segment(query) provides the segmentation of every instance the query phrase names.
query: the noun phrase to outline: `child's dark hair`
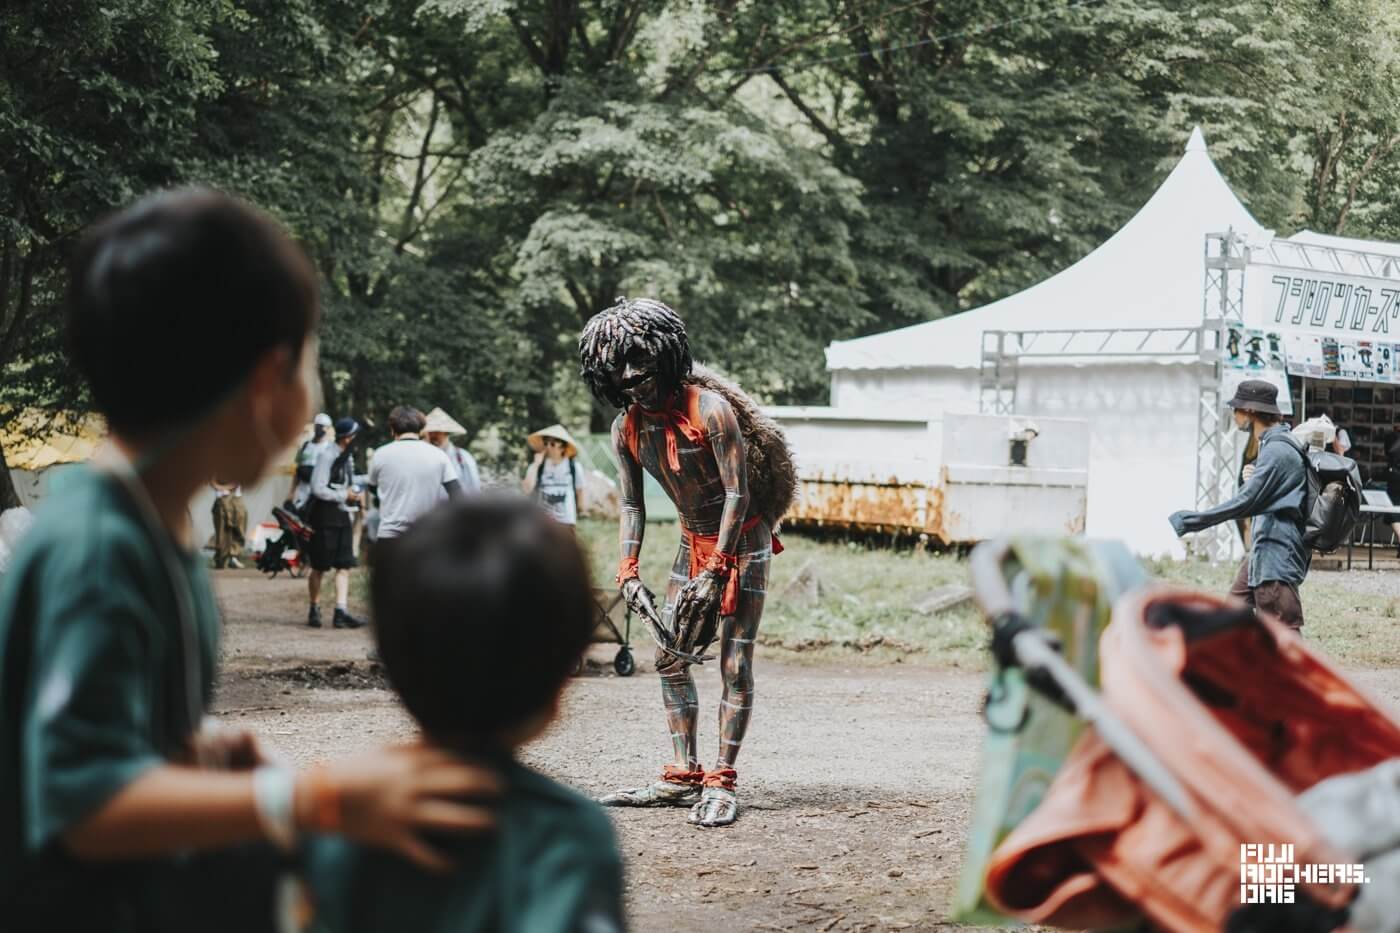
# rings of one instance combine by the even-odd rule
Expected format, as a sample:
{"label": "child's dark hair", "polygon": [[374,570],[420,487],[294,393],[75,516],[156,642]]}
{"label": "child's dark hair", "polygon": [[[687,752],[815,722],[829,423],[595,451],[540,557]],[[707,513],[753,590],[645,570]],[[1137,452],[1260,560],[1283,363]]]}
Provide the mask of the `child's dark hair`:
{"label": "child's dark hair", "polygon": [[588,567],[573,534],[532,503],[519,497],[474,496],[447,502],[420,518],[408,531],[374,556],[371,584],[375,637],[388,677],[408,709],[428,735],[440,741],[474,744],[491,740],[548,708],[592,636],[594,606]]}
{"label": "child's dark hair", "polygon": [[153,435],[198,419],[236,390],[264,352],[286,346],[296,365],[306,338],[318,321],[318,278],[308,259],[273,220],[246,204],[212,190],[193,188],[151,194],[88,229],[71,263],[67,315],[68,342],[75,365],[88,382],[94,402],[114,430],[139,436]]}

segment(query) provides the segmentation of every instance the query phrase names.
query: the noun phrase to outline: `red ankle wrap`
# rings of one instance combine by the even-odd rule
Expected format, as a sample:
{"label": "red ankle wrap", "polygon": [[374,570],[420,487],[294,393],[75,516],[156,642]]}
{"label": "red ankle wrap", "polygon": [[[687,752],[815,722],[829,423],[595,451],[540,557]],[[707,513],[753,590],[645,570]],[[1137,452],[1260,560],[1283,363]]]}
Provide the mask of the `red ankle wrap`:
{"label": "red ankle wrap", "polygon": [[732,768],[719,768],[712,771],[705,771],[703,777],[703,786],[707,787],[720,788],[731,791],[735,789],[737,781],[737,771]]}
{"label": "red ankle wrap", "polygon": [[668,764],[663,767],[662,780],[671,783],[700,786],[706,777],[706,772],[702,769],[687,769],[672,764]]}

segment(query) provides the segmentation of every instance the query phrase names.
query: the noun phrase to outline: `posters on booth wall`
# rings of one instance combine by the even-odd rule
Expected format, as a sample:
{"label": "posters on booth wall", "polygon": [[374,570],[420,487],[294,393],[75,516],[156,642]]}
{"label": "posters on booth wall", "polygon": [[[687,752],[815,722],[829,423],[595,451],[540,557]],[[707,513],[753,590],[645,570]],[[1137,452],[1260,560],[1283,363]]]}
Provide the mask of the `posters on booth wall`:
{"label": "posters on booth wall", "polygon": [[1322,378],[1400,383],[1400,374],[1396,365],[1400,360],[1400,344],[1382,341],[1340,338],[1299,333],[1288,333],[1285,343],[1286,366],[1288,374]]}
{"label": "posters on booth wall", "polygon": [[1282,336],[1277,332],[1267,332],[1257,329],[1230,326],[1227,333],[1225,361],[1227,368],[1254,371],[1273,369],[1283,370],[1285,365],[1285,353]]}
{"label": "posters on booth wall", "polygon": [[1239,383],[1249,379],[1263,379],[1279,388],[1279,405],[1286,415],[1291,415],[1291,395],[1287,382],[1288,367],[1291,361],[1290,350],[1285,348],[1283,335],[1279,332],[1231,326],[1226,334],[1224,385],[1225,397],[1232,397]]}

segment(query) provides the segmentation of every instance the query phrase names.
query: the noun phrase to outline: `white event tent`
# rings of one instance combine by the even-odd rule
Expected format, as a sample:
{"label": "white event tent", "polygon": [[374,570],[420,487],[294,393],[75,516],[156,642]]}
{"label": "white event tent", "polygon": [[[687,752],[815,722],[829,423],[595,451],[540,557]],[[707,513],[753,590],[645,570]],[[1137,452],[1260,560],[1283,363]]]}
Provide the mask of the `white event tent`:
{"label": "white event tent", "polygon": [[[1256,242],[1270,237],[1239,201],[1210,158],[1203,135],[1196,128],[1180,161],[1146,204],[1122,229],[1077,263],[1037,285],[1002,300],[951,317],[854,340],[833,343],[826,351],[833,408],[847,413],[926,414],[936,411],[977,412],[983,332],[1105,328],[1198,327],[1203,317],[1205,238],[1231,229]],[[1123,359],[1083,357],[1020,363],[1015,414],[1085,419],[1091,430],[1086,527],[1088,536],[1120,539],[1139,554],[1184,554],[1166,518],[1174,510],[1195,507],[1200,364],[1177,357]]]}

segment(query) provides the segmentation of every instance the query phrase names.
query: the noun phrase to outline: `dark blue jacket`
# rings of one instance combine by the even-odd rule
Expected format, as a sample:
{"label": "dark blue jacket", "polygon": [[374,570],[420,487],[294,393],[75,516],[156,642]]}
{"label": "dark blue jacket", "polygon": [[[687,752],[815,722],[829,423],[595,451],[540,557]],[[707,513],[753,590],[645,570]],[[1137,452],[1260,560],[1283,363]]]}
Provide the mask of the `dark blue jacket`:
{"label": "dark blue jacket", "polygon": [[1302,583],[1310,564],[1311,553],[1302,540],[1305,527],[1304,507],[1307,491],[1307,477],[1303,451],[1284,425],[1276,425],[1263,433],[1253,475],[1234,497],[1205,512],[1177,512],[1169,519],[1178,535],[1199,531],[1236,518],[1252,517],[1248,582],[1251,588],[1272,580],[1297,585]]}

